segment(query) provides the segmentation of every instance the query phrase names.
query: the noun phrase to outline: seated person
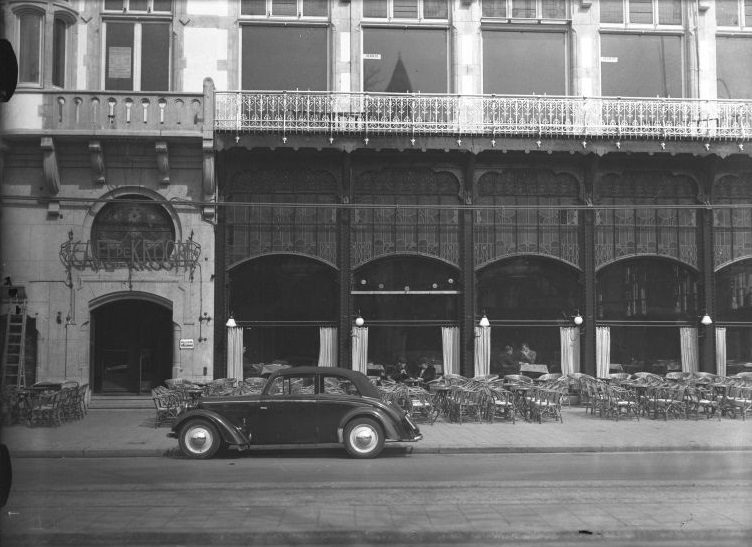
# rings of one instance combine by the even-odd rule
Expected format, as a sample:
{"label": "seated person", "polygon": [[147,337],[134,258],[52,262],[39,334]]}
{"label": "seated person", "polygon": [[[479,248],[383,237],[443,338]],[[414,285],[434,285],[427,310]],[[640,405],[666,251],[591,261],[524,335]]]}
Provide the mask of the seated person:
{"label": "seated person", "polygon": [[391,377],[394,381],[398,382],[402,382],[411,377],[407,370],[407,364],[405,359],[401,357],[398,361],[396,370]]}
{"label": "seated person", "polygon": [[427,361],[423,361],[420,365],[420,371],[416,377],[424,382],[428,382],[436,378],[436,371],[435,366],[431,363]]}
{"label": "seated person", "polygon": [[520,349],[518,353],[517,360],[521,362],[530,363],[535,363],[537,353],[531,349],[527,343],[523,342]]}
{"label": "seated person", "polygon": [[515,358],[513,347],[507,344],[498,359],[498,364],[500,368],[500,372],[493,372],[501,377],[505,375],[515,374],[519,374],[519,360]]}

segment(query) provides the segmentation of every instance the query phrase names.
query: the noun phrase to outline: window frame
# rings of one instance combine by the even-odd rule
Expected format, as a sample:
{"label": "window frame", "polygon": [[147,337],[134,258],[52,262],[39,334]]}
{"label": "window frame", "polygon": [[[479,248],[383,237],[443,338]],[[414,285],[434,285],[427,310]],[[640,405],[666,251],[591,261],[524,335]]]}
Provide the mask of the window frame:
{"label": "window frame", "polygon": [[120,0],[123,6],[122,8],[114,10],[106,8],[106,0],[103,0],[102,14],[114,14],[118,13],[129,14],[169,14],[173,13],[174,5],[174,0],[171,0],[171,9],[166,11],[161,10],[156,12],[154,9],[154,0],[145,0],[147,5],[146,10],[134,10],[130,9],[130,4],[131,0]]}
{"label": "window frame", "polygon": [[329,7],[329,2],[326,3],[327,7],[327,11],[326,15],[306,15],[303,8],[306,0],[296,0],[297,6],[296,15],[275,15],[273,12],[273,0],[264,0],[266,6],[265,10],[265,14],[246,14],[242,13],[242,1],[239,8],[239,21],[255,20],[267,20],[323,21],[329,21],[331,14]]}
{"label": "window frame", "polygon": [[[745,7],[748,0],[735,0],[737,7],[737,16],[739,20],[738,24],[734,25],[719,24],[717,16],[717,11],[716,13],[715,22],[719,33],[738,32],[752,32],[752,2],[749,6],[749,14],[745,11]],[[750,18],[750,25],[745,25],[748,14]]]}
{"label": "window frame", "polygon": [[527,22],[536,20],[540,22],[545,21],[553,21],[555,22],[571,20],[571,10],[570,12],[571,3],[569,0],[565,0],[564,11],[564,17],[560,18],[544,17],[543,4],[543,0],[535,0],[536,6],[536,13],[534,17],[519,17],[514,16],[514,4],[515,0],[499,0],[505,3],[505,16],[491,16],[483,15],[483,3],[491,1],[489,0],[481,0],[481,19],[488,21],[523,21]]}
{"label": "window frame", "polygon": [[428,18],[424,17],[424,8],[425,0],[416,0],[418,13],[417,17],[412,18],[398,17],[393,17],[394,9],[394,0],[386,0],[387,4],[387,17],[378,17],[366,16],[364,11],[362,17],[363,21],[374,22],[402,22],[407,21],[416,22],[423,22],[437,24],[444,22],[448,23],[451,18],[451,10],[453,2],[449,0],[444,0],[447,5],[447,18]]}
{"label": "window frame", "polygon": [[[19,9],[14,11],[15,20],[14,29],[14,36],[18,59],[18,87],[40,88],[44,87],[45,73],[45,45],[46,12],[36,7],[28,6],[23,6]],[[36,66],[37,76],[36,80],[22,80],[23,64],[26,59],[22,47],[22,38],[21,33],[22,19],[26,16],[31,16],[36,18],[39,23],[39,35],[37,38],[38,54],[37,52]]]}
{"label": "window frame", "polygon": [[681,21],[678,23],[661,23],[659,18],[660,10],[660,2],[663,0],[651,0],[652,10],[652,23],[633,23],[629,21],[630,13],[629,4],[630,0],[621,0],[622,8],[622,22],[618,23],[601,21],[603,20],[599,12],[599,19],[598,23],[601,29],[606,28],[631,29],[654,29],[658,30],[675,29],[684,29],[685,22],[684,3],[685,2],[681,1]]}
{"label": "window frame", "polygon": [[[108,24],[133,24],[133,43],[132,58],[133,68],[131,76],[133,83],[131,90],[110,90],[114,91],[125,91],[151,93],[160,93],[171,92],[174,84],[173,65],[173,57],[175,44],[173,38],[173,23],[172,16],[160,15],[146,17],[129,15],[119,16],[108,16],[103,12],[101,31],[101,59],[100,64],[101,70],[100,83],[101,89],[111,91],[106,87],[107,77],[107,46]],[[143,24],[168,23],[168,48],[167,55],[168,65],[167,72],[168,78],[167,89],[143,91],[141,89],[141,61],[143,50],[143,36],[142,32]]]}

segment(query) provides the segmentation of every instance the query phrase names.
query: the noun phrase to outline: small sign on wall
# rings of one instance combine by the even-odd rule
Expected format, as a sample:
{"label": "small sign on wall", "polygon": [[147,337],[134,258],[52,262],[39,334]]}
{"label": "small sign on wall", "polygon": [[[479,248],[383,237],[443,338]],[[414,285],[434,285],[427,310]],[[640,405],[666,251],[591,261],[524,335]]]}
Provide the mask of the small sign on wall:
{"label": "small sign on wall", "polygon": [[184,350],[193,350],[194,348],[194,340],[192,339],[180,339],[179,342],[179,349]]}

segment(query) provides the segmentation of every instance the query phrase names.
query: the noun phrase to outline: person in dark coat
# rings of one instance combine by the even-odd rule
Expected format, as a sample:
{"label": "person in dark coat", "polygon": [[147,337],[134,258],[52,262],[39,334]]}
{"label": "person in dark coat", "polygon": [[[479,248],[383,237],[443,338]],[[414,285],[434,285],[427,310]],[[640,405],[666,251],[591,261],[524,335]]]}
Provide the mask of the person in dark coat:
{"label": "person in dark coat", "polygon": [[399,358],[396,371],[391,375],[391,379],[397,382],[403,382],[410,377],[410,375],[407,370],[407,364],[405,358]]}
{"label": "person in dark coat", "polygon": [[420,365],[420,369],[417,377],[424,382],[428,382],[436,378],[436,371],[435,367],[431,362],[423,361]]}

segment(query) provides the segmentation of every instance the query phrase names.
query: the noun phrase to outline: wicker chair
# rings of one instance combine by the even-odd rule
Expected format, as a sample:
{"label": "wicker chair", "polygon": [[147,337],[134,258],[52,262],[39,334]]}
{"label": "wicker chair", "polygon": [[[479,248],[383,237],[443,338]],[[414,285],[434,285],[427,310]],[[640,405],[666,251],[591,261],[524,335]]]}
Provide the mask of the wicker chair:
{"label": "wicker chair", "polygon": [[155,418],[155,429],[163,424],[170,424],[178,416],[183,409],[179,396],[175,392],[169,391],[159,391],[153,388],[152,393],[152,399],[155,406],[156,413]]}
{"label": "wicker chair", "polygon": [[686,417],[686,402],[684,398],[686,387],[679,385],[677,386],[666,386],[654,388],[652,395],[649,401],[649,408],[655,419],[659,415],[663,415],[666,421],[669,416],[674,417]]}
{"label": "wicker chair", "polygon": [[505,375],[503,378],[505,382],[512,383],[518,383],[533,384],[534,382],[532,378],[528,376],[519,374],[515,374],[513,375]]}
{"label": "wicker chair", "polygon": [[608,386],[606,390],[608,398],[606,409],[606,413],[609,417],[613,417],[618,421],[621,417],[630,418],[636,418],[639,422],[640,406],[636,393],[622,387],[614,386]]}
{"label": "wicker chair", "polygon": [[491,401],[492,405],[490,414],[489,421],[493,421],[499,419],[509,420],[513,423],[515,423],[516,406],[514,393],[501,389],[493,389],[491,392]]}
{"label": "wicker chair", "polygon": [[61,391],[54,391],[52,392],[44,392],[34,395],[30,400],[30,410],[28,422],[28,426],[42,425],[59,426],[62,422],[62,406],[63,395]]}
{"label": "wicker chair", "polygon": [[559,390],[541,389],[537,388],[531,391],[529,405],[532,420],[542,424],[543,418],[552,418],[563,423],[563,417],[561,411],[561,402],[562,394]]}
{"label": "wicker chair", "polygon": [[746,414],[752,412],[752,386],[731,386],[729,389],[728,396],[726,400],[727,407],[727,411],[733,414],[734,418],[738,412],[741,415],[742,419],[746,421]]}

